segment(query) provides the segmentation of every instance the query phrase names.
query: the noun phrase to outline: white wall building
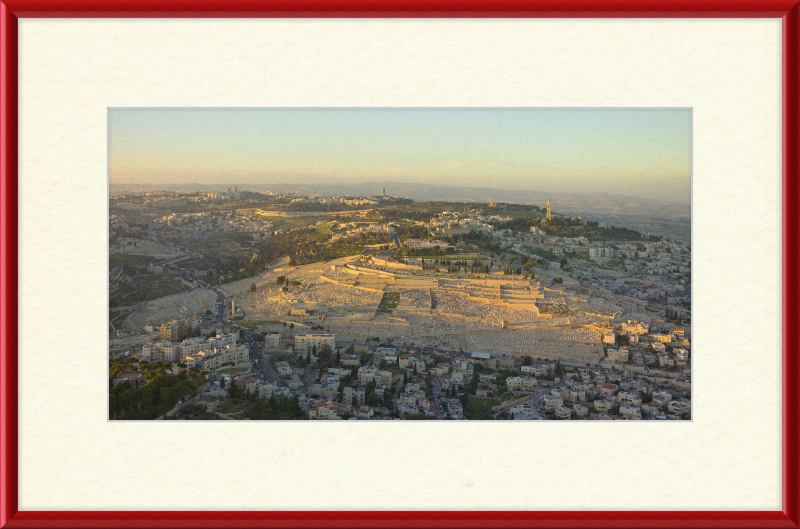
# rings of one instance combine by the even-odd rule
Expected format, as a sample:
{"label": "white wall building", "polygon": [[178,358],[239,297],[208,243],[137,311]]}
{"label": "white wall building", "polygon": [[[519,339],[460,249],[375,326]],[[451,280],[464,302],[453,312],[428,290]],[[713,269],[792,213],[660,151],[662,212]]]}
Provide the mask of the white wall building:
{"label": "white wall building", "polygon": [[304,354],[310,351],[315,347],[318,353],[320,351],[323,345],[328,345],[332,351],[335,349],[335,334],[299,334],[295,336],[295,352]]}

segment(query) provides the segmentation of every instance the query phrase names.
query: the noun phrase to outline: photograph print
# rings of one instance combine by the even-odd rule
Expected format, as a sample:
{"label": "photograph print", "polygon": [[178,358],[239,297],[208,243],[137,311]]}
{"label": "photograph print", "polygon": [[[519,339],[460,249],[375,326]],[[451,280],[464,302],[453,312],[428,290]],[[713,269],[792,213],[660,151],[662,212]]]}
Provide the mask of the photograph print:
{"label": "photograph print", "polygon": [[691,420],[691,232],[692,110],[688,108],[112,108],[108,110],[108,181],[109,420]]}

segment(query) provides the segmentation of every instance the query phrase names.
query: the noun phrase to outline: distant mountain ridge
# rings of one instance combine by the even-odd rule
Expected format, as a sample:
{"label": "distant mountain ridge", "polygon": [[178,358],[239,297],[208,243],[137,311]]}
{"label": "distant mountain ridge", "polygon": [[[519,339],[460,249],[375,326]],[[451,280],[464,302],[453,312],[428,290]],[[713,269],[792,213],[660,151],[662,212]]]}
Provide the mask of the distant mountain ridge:
{"label": "distant mountain ridge", "polygon": [[[249,184],[240,186],[247,191],[296,192],[301,194],[375,196],[381,195],[384,187],[388,196],[407,197],[417,201],[477,202],[487,203],[492,195],[495,203],[535,204],[544,207],[549,198],[554,212],[565,214],[591,214],[651,216],[671,218],[691,218],[691,206],[627,195],[608,193],[571,193],[517,190],[477,187],[451,187],[420,183],[374,181],[370,182],[350,182],[299,184]],[[191,191],[225,189],[226,185],[181,184],[152,186],[187,192]],[[112,184],[113,188],[125,184]]]}

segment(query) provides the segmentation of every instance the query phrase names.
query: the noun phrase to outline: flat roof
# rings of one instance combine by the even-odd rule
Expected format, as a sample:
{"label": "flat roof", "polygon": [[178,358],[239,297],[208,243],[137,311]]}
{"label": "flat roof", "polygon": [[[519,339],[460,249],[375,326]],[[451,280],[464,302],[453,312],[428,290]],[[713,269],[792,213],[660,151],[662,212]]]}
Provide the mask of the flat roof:
{"label": "flat roof", "polygon": [[489,359],[492,355],[489,353],[478,352],[474,352],[470,354],[472,358],[476,358]]}

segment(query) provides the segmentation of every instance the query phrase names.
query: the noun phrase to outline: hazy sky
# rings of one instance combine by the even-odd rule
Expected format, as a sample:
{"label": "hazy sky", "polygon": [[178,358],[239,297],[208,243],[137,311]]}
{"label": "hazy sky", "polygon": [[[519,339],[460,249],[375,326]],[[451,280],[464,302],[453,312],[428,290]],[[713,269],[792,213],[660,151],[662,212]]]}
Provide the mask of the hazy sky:
{"label": "hazy sky", "polygon": [[598,192],[619,193],[688,204],[690,200],[691,156],[691,110],[685,109],[165,109],[113,109],[109,111],[110,183],[148,183],[249,184],[384,181],[427,183],[438,185],[533,190],[548,192]]}

